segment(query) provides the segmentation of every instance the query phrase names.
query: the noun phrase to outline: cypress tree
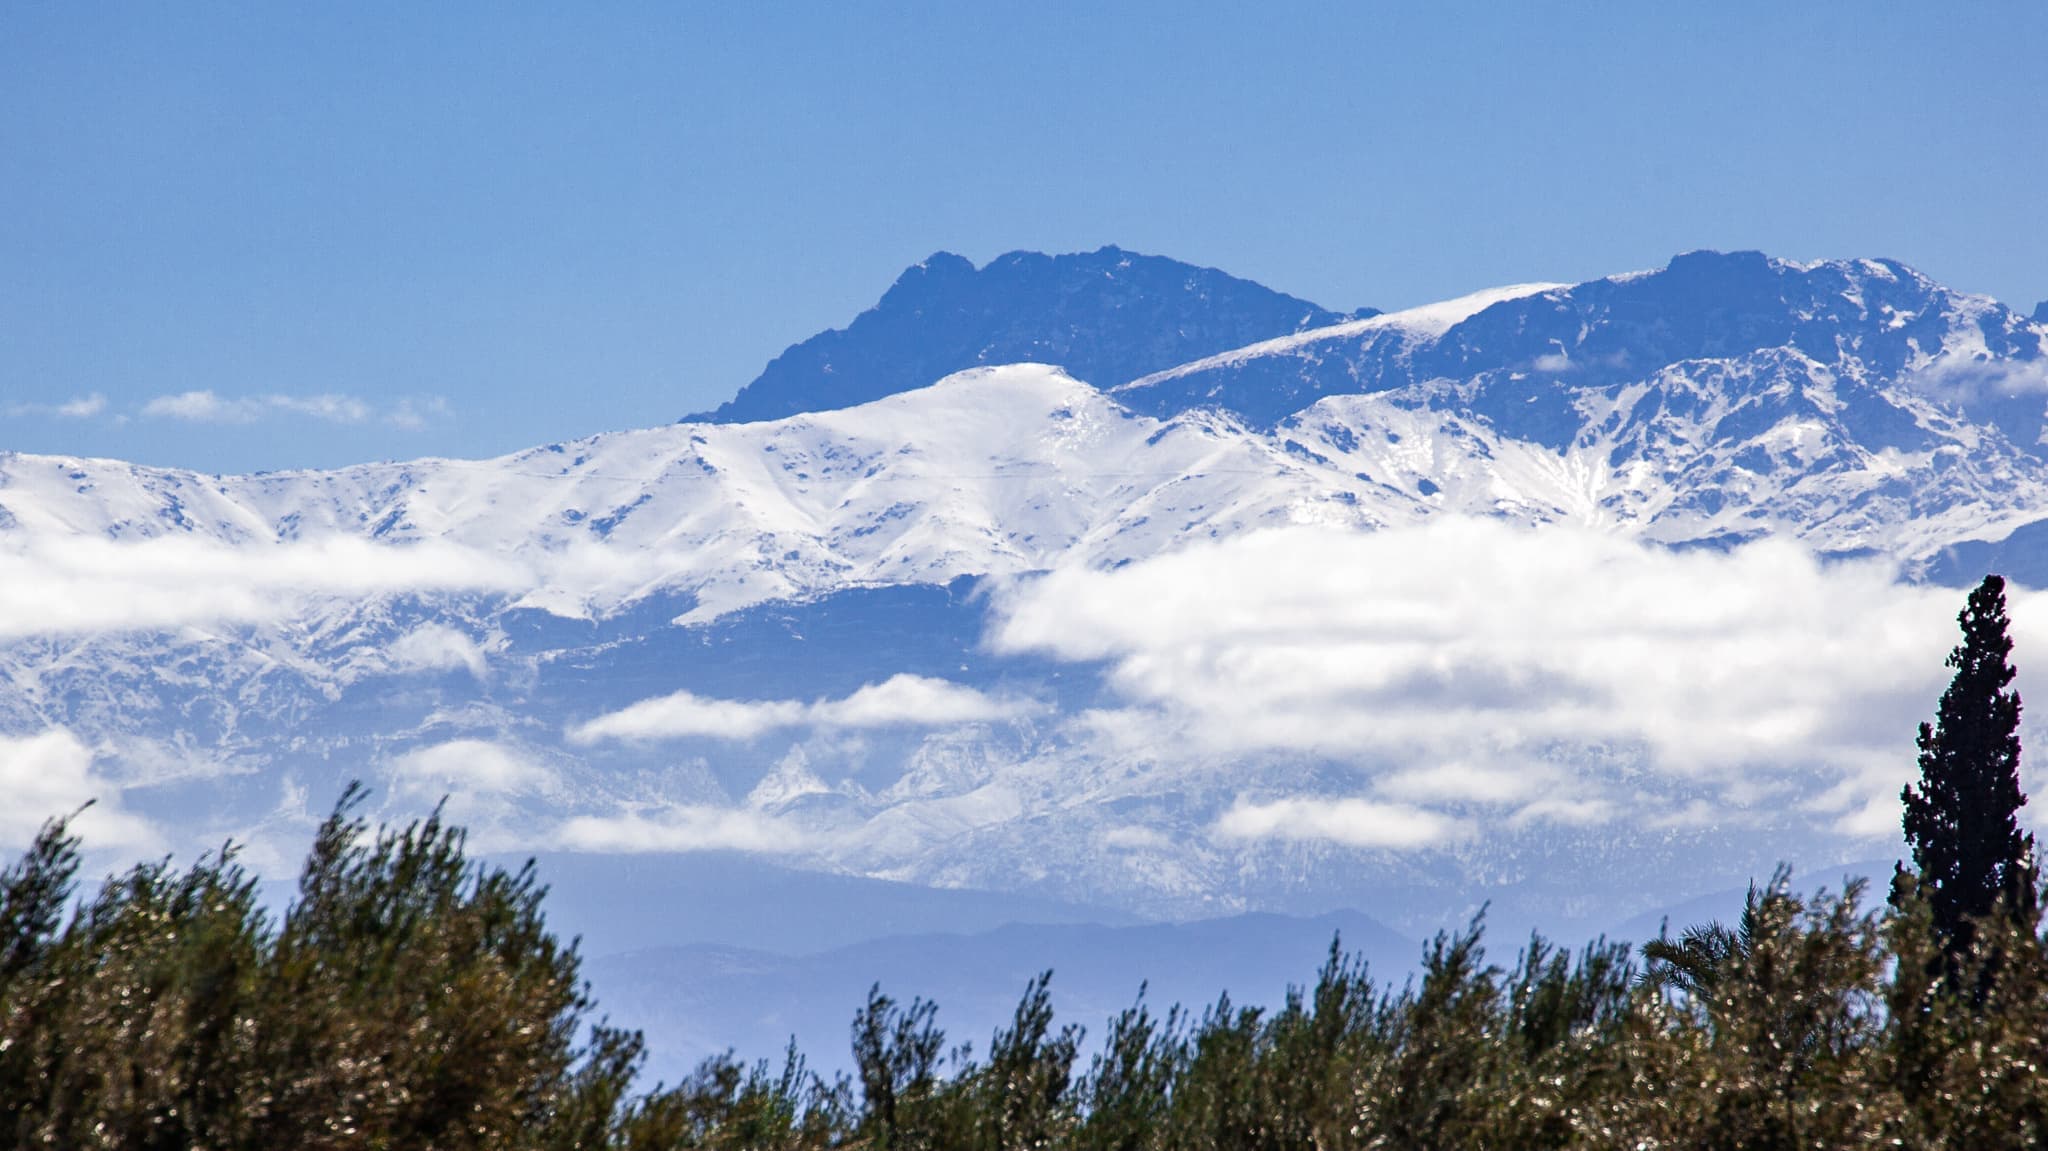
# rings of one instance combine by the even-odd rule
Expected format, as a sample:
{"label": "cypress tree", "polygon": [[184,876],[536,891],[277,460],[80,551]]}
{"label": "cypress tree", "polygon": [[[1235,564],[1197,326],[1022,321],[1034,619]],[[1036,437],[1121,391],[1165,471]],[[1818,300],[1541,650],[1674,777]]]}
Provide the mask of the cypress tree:
{"label": "cypress tree", "polygon": [[1917,890],[1929,903],[1937,933],[1951,962],[1961,958],[1975,934],[1971,924],[2001,908],[2030,923],[2036,906],[2031,836],[2020,832],[2015,813],[2027,802],[2019,783],[2021,699],[2010,686],[2014,676],[2002,577],[1987,575],[1958,617],[1964,638],[1945,661],[1956,673],[1940,700],[1935,724],[1921,723],[1918,736],[1920,783],[1903,789],[1904,829],[1918,872]]}

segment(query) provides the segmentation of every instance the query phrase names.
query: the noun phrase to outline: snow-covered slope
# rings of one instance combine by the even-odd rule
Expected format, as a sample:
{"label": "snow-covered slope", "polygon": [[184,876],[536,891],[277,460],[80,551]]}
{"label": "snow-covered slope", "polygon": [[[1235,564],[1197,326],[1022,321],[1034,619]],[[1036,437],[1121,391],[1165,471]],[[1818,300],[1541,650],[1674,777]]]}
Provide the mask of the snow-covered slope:
{"label": "snow-covered slope", "polygon": [[1470,402],[1497,380],[1435,381],[1370,394],[1328,396],[1266,430],[1248,427],[1230,412],[1196,408],[1162,419],[1140,415],[1055,368],[1031,364],[976,370],[859,407],[756,424],[690,425],[608,434],[483,461],[431,459],[320,472],[221,477],[100,460],[0,455],[1,537],[18,549],[57,539],[202,541],[258,553],[341,535],[393,546],[439,542],[515,563],[531,589],[518,603],[577,618],[608,615],[657,591],[691,597],[691,623],[764,600],[814,596],[842,588],[1127,562],[1188,541],[1289,523],[1325,522],[1372,528],[1449,512],[1606,526],[1673,543],[1782,531],[1826,551],[1876,549],[1906,560],[2043,515],[2048,469],[2037,455],[1918,391],[1818,363],[1793,349],[1771,349],[1740,357],[1675,365],[1622,385],[1577,390],[1570,399],[1581,428],[1562,449],[1505,435]]}
{"label": "snow-covered slope", "polygon": [[[1246,431],[1228,418],[1200,412],[1162,421],[1135,415],[1053,367],[1020,365],[966,372],[928,387],[854,408],[757,424],[685,425],[605,435],[486,461],[425,460],[314,473],[214,477],[93,460],[6,456],[1,497],[18,543],[64,535],[131,541],[182,537],[259,550],[336,533],[394,545],[436,541],[520,561],[541,583],[523,603],[570,615],[604,615],[657,590],[693,597],[692,621],[761,601],[879,583],[943,583],[959,575],[1040,571],[1074,555],[1102,563],[1152,554],[1188,534],[1206,535],[1289,521],[1371,486],[1292,452],[1276,438]],[[1409,502],[1382,494],[1375,505]]]}
{"label": "snow-covered slope", "polygon": [[1493,305],[1571,286],[1553,283],[1529,283],[1490,289],[1414,308],[1309,328],[1303,331],[1238,347],[1139,377],[1117,387],[1118,393],[1137,394],[1162,387],[1173,381],[1232,369],[1274,357],[1308,358],[1323,352],[1325,347],[1345,341],[1392,344],[1407,348],[1438,342],[1452,328]]}
{"label": "snow-covered slope", "polygon": [[1852,260],[1799,263],[1748,253],[1697,252],[1675,257],[1666,268],[1566,286],[1528,285],[1411,313],[1425,318],[1408,324],[1391,317],[1335,326],[1268,343],[1252,355],[1227,354],[1132,381],[1116,389],[1119,399],[1138,410],[1165,413],[1193,406],[1221,406],[1262,424],[1283,419],[1321,395],[1395,390],[1442,380],[1477,383],[1456,394],[1462,410],[1487,416],[1504,434],[1562,448],[1585,427],[1577,402],[1587,391],[1613,389],[1686,364],[1706,367],[1784,351],[1876,385],[1899,385],[1959,403],[1978,421],[1998,424],[2010,438],[2032,449],[2041,434],[2046,329],[1990,299],[1953,291],[1894,261]]}

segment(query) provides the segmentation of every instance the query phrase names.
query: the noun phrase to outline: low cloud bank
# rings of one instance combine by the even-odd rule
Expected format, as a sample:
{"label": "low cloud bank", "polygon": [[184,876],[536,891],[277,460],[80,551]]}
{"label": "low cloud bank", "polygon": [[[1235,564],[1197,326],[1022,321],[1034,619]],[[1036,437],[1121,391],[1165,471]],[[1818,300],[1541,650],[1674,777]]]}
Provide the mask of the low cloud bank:
{"label": "low cloud bank", "polygon": [[[1903,585],[1885,563],[1825,564],[1791,541],[1766,540],[1725,552],[1677,552],[1590,530],[1448,518],[1369,534],[1303,527],[1250,534],[1103,571],[1072,567],[1011,586],[990,637],[996,649],[1107,663],[1121,704],[1086,717],[1093,734],[1128,754],[1228,757],[1305,753],[1355,764],[1364,772],[1356,797],[1250,796],[1216,825],[1227,838],[1318,838],[1367,847],[1446,841],[1463,826],[1443,811],[1481,811],[1515,823],[1698,817],[1697,795],[1715,796],[1714,817],[1795,810],[1847,835],[1894,835],[1899,787],[1914,776],[1913,731],[1942,690],[1960,592]],[[2013,595],[2018,664],[2048,660],[2048,603],[2033,593]]]}
{"label": "low cloud bank", "polygon": [[787,853],[803,847],[803,834],[789,821],[755,811],[700,805],[674,805],[647,811],[633,811],[614,816],[578,816],[563,822],[557,836],[560,847],[578,851],[631,853],[730,850],[765,853]]}
{"label": "low cloud bank", "polygon": [[[563,547],[512,551],[430,538],[392,542],[336,532],[283,541],[260,539],[230,543],[192,533],[117,540],[98,535],[27,532],[0,535],[0,641],[26,636],[147,630],[168,631],[195,625],[258,623],[290,618],[318,599],[481,591],[512,596],[519,605],[570,618],[588,618],[661,587],[680,573],[692,573],[698,558],[684,551],[626,547],[580,540]],[[426,625],[383,653],[396,670],[437,670],[460,665],[481,678],[488,673],[484,647],[446,626]]]}
{"label": "low cloud bank", "polygon": [[845,698],[813,701],[779,700],[747,701],[707,698],[685,691],[640,702],[572,727],[567,734],[570,742],[587,745],[609,740],[639,741],[693,737],[744,741],[773,730],[797,727],[864,729],[888,727],[936,727],[1019,718],[1042,710],[1034,701],[990,696],[950,681],[901,673],[878,684],[866,685]]}
{"label": "low cloud bank", "polygon": [[413,750],[393,760],[392,771],[395,786],[401,793],[417,795],[450,794],[468,796],[496,796],[526,794],[552,787],[557,781],[554,772],[518,750],[488,741],[464,738]]}
{"label": "low cloud bank", "polygon": [[348,536],[236,547],[190,537],[166,537],[130,542],[64,535],[0,549],[0,638],[134,630],[165,630],[212,623],[252,623],[286,618],[311,596],[364,596],[461,590],[521,591],[535,580],[519,563],[437,540],[395,547]]}
{"label": "low cloud bank", "polygon": [[1293,839],[1326,840],[1353,847],[1398,849],[1434,845],[1467,834],[1468,828],[1441,814],[1404,805],[1378,803],[1352,798],[1330,801],[1296,798],[1267,803],[1240,802],[1218,819],[1217,830],[1222,837],[1238,839]]}

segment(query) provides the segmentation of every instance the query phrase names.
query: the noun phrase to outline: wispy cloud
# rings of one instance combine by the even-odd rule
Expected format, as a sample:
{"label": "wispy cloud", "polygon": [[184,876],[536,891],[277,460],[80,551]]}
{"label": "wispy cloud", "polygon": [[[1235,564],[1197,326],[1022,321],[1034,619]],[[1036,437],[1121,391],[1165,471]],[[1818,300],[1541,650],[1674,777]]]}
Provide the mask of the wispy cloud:
{"label": "wispy cloud", "polygon": [[[314,597],[375,595],[454,590],[524,590],[538,578],[508,558],[433,540],[398,547],[340,535],[290,543],[233,546],[177,536],[126,543],[86,536],[60,536],[0,547],[0,637],[172,628],[205,623],[259,622],[284,618]],[[431,638],[418,641],[421,656],[432,643]]]}
{"label": "wispy cloud", "polygon": [[275,395],[224,397],[211,390],[195,390],[156,397],[143,404],[143,416],[201,423],[251,423],[270,415],[295,414],[340,423],[362,423],[370,417],[371,409],[367,403],[357,398],[334,393],[302,397]]}
{"label": "wispy cloud", "polygon": [[1405,805],[1378,803],[1356,798],[1330,799],[1290,798],[1264,803],[1240,801],[1219,819],[1215,830],[1224,837],[1234,839],[1324,840],[1359,848],[1408,849],[1438,845],[1470,833],[1466,825],[1438,813]]}
{"label": "wispy cloud", "polygon": [[445,398],[437,396],[404,398],[388,409],[383,417],[386,423],[405,430],[420,430],[431,422],[449,416],[452,407]]}
{"label": "wispy cloud", "polygon": [[[1304,528],[1255,533],[1104,571],[1073,567],[1011,588],[991,637],[997,649],[1108,663],[1121,704],[1084,717],[1091,731],[1125,754],[1211,758],[1307,754],[1357,766],[1362,786],[1331,798],[1254,796],[1219,827],[1230,834],[1318,837],[1359,843],[1401,833],[1402,818],[1441,833],[1429,810],[1527,822],[1650,821],[1710,794],[1725,817],[1745,804],[1794,809],[1848,834],[1895,834],[1898,788],[1912,775],[1912,727],[1939,694],[1959,596],[1950,590],[1901,585],[1883,563],[1824,564],[1792,542],[1766,541],[1725,553],[1671,551],[1593,531],[1444,518],[1423,526],[1363,534]],[[2048,600],[2015,595],[2016,628],[2048,626]]]}
{"label": "wispy cloud", "polygon": [[1962,353],[1951,353],[1937,357],[1906,378],[1908,383],[1937,398],[1969,403],[1998,397],[2048,392],[2048,359],[2014,360],[1985,357],[1981,359]]}
{"label": "wispy cloud", "polygon": [[546,788],[557,781],[553,771],[517,749],[486,741],[463,738],[410,751],[393,761],[393,773],[401,788],[413,793],[454,792],[483,795],[523,794]]}
{"label": "wispy cloud", "polygon": [[487,657],[481,645],[467,634],[448,625],[431,623],[420,626],[402,636],[386,649],[385,656],[393,670],[405,672],[465,670],[480,682],[488,677]]}
{"label": "wispy cloud", "polygon": [[727,850],[784,854],[802,849],[806,839],[796,825],[782,818],[750,810],[698,805],[674,805],[646,811],[631,811],[614,816],[576,816],[564,822],[556,835],[559,845],[570,850],[601,852],[675,852]]}
{"label": "wispy cloud", "polygon": [[474,739],[457,739],[408,751],[386,764],[392,800],[400,806],[418,808],[441,802],[449,819],[465,828],[481,849],[490,850],[521,843],[517,829],[523,801],[558,797],[562,783],[558,772],[534,752],[504,743]]}
{"label": "wispy cloud", "polygon": [[782,700],[749,701],[707,698],[685,691],[643,701],[572,727],[567,734],[571,743],[590,744],[608,740],[647,740],[692,737],[745,741],[772,730],[802,726],[839,729],[860,729],[905,726],[933,727],[1019,718],[1042,710],[1033,700],[994,697],[949,681],[901,673],[881,683],[866,685],[845,698],[812,701]]}
{"label": "wispy cloud", "polygon": [[143,416],[196,423],[247,424],[274,417],[295,416],[348,425],[380,420],[407,430],[424,427],[429,419],[447,414],[447,402],[439,397],[403,398],[385,410],[360,397],[335,392],[304,396],[269,394],[231,397],[206,389],[158,396],[147,401],[140,410]]}
{"label": "wispy cloud", "polygon": [[8,415],[16,417],[52,417],[66,419],[87,419],[103,414],[107,409],[109,403],[103,394],[94,393],[62,401],[43,403],[33,402],[13,404],[4,409]]}

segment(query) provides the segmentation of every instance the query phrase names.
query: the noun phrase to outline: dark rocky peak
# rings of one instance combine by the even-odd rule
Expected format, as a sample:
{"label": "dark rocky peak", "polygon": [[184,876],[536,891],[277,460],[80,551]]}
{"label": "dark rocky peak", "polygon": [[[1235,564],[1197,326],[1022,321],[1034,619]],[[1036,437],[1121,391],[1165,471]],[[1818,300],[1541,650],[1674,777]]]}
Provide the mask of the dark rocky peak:
{"label": "dark rocky peak", "polygon": [[942,251],[905,271],[874,306],[845,328],[826,331],[786,350],[731,401],[701,418],[722,422],[745,422],[848,407],[932,383],[948,374],[981,365],[1031,361],[1056,363],[1078,378],[1103,387],[1244,345],[1352,318],[1219,271],[1112,247],[1065,256],[1013,251],[978,269],[964,257]]}
{"label": "dark rocky peak", "polygon": [[2048,326],[2048,298],[2037,303],[2031,317],[2031,323],[2042,326]]}

